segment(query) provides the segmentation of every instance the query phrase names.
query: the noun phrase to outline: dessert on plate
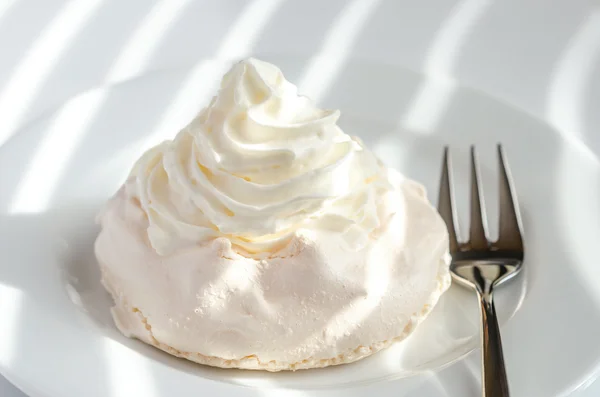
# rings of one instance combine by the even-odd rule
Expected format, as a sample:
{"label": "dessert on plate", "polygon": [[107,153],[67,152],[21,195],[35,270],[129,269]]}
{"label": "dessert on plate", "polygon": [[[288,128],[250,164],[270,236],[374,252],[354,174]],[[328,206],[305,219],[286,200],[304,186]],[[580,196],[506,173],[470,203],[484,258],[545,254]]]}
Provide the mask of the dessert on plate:
{"label": "dessert on plate", "polygon": [[174,355],[206,365],[275,371],[322,367],[356,361],[408,336],[430,311],[450,284],[447,230],[441,218],[427,200],[423,187],[382,164],[359,140],[344,133],[337,125],[340,111],[320,109],[287,81],[276,66],[252,58],[236,63],[223,78],[217,95],[176,137],[149,150],[137,161],[128,179],[98,217],[102,228],[94,246],[104,285],[114,299],[113,318],[120,331]]}

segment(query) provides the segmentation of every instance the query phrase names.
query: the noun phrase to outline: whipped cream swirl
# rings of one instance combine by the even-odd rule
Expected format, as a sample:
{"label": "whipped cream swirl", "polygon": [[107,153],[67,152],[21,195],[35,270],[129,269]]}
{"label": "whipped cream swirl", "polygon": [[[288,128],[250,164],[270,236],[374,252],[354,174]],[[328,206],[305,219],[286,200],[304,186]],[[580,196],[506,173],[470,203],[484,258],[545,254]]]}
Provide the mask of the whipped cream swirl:
{"label": "whipped cream swirl", "polygon": [[205,109],[171,141],[167,141],[145,153],[135,166],[131,176],[135,180],[133,196],[137,197],[149,220],[148,235],[150,243],[159,254],[164,255],[184,247],[217,237],[228,237],[234,246],[249,254],[271,253],[282,248],[297,231],[317,228],[345,234],[345,242],[352,246],[361,247],[368,241],[370,233],[384,221],[378,212],[379,202],[385,193],[393,189],[388,181],[386,169],[360,141],[345,134],[336,124],[341,112],[319,109],[308,98],[298,95],[296,86],[286,80],[280,70],[274,65],[254,59],[249,59],[236,64],[223,78],[219,92]]}

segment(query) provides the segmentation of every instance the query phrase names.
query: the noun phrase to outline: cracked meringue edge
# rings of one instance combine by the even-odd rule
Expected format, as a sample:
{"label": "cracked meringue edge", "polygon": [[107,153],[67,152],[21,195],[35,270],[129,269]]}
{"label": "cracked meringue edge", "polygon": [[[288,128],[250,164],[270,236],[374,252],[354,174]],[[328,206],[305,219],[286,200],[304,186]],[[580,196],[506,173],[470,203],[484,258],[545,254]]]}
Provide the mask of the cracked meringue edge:
{"label": "cracked meringue edge", "polygon": [[[156,339],[152,331],[152,326],[140,309],[129,304],[124,296],[119,298],[107,281],[111,278],[105,265],[100,264],[102,275],[102,284],[112,297],[115,304],[111,309],[111,314],[118,329],[125,335],[129,334],[130,338],[139,340],[174,356],[185,359],[199,364],[221,368],[253,370],[263,370],[271,372],[303,370],[352,363],[375,353],[407,338],[430,313],[443,294],[451,286],[451,278],[449,270],[449,256],[447,253],[439,262],[436,289],[419,313],[413,313],[400,335],[386,340],[376,342],[369,346],[362,345],[333,357],[325,359],[315,359],[311,357],[295,362],[278,362],[274,360],[263,363],[256,355],[250,355],[237,359],[226,359],[214,356],[209,356],[196,352],[181,351]],[[141,324],[148,333],[147,338],[121,330],[120,323],[114,310],[119,306],[136,314]]]}

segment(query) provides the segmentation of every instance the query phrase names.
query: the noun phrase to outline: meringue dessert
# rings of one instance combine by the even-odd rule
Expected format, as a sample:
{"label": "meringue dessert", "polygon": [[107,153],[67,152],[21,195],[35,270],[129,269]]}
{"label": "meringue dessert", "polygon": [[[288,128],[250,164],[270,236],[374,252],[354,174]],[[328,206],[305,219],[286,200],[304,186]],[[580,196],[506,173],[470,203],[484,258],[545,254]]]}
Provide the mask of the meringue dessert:
{"label": "meringue dessert", "polygon": [[128,179],[99,216],[101,230],[94,247],[102,272],[102,282],[114,299],[113,317],[119,331],[179,357],[210,366],[275,371],[305,369],[354,362],[407,337],[431,310],[450,283],[447,227],[427,199],[423,187],[384,165],[360,140],[345,134],[336,124],[341,112],[320,109],[287,81],[276,66],[252,58],[236,63],[223,78],[217,95],[176,137],[147,151],[136,163]]}

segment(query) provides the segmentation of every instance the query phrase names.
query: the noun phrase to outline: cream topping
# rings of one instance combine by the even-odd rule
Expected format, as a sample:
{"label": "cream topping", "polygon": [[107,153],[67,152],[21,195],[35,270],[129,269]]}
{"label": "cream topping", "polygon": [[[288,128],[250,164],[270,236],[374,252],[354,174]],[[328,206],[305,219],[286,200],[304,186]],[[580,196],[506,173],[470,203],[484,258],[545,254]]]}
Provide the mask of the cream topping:
{"label": "cream topping", "polygon": [[153,247],[162,255],[209,238],[225,236],[235,245],[251,253],[275,250],[282,247],[297,229],[326,229],[344,233],[346,244],[359,247],[367,242],[369,233],[382,222],[377,212],[377,202],[383,191],[391,189],[385,178],[385,169],[371,152],[365,149],[360,141],[345,134],[336,124],[340,111],[318,109],[308,98],[298,95],[297,88],[283,77],[282,72],[276,66],[254,59],[250,59],[237,64],[224,76],[217,97],[172,141],[168,141],[147,152],[134,167],[133,175],[137,181],[135,192],[149,218],[148,234]]}

